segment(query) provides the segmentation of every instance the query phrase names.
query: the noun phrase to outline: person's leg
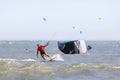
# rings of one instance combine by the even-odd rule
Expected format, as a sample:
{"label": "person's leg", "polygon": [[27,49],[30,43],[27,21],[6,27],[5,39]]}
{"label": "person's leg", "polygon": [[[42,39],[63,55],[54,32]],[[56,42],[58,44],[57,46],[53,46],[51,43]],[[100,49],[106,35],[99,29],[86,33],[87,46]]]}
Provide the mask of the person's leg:
{"label": "person's leg", "polygon": [[42,53],[41,56],[44,60],[46,60],[45,57],[44,53],[43,55]]}
{"label": "person's leg", "polygon": [[44,51],[44,55],[48,57],[51,57],[45,52]]}
{"label": "person's leg", "polygon": [[50,57],[48,58],[53,59],[46,53],[45,52],[45,56]]}

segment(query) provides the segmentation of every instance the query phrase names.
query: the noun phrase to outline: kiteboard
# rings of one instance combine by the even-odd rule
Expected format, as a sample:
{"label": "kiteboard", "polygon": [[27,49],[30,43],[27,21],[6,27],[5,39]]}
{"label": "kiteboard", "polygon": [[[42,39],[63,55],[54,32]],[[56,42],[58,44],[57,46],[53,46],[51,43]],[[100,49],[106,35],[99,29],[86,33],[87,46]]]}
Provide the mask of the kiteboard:
{"label": "kiteboard", "polygon": [[57,56],[52,57],[51,59],[47,59],[47,61],[54,61],[56,57]]}
{"label": "kiteboard", "polygon": [[45,63],[47,61],[52,61],[50,62],[55,61],[57,61],[55,62],[60,61],[64,61],[63,57],[59,54],[53,54],[55,55],[51,56],[51,60],[50,58],[46,58],[46,59]]}

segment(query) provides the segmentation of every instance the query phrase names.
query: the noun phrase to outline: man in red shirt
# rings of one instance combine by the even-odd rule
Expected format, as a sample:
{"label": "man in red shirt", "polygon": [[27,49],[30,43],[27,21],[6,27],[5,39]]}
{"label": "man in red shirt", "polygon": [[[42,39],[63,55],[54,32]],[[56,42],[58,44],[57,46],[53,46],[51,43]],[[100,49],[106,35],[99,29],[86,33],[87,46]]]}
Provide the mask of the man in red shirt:
{"label": "man in red shirt", "polygon": [[36,55],[38,59],[38,54],[40,51],[41,57],[45,60],[46,60],[45,57],[46,56],[50,58],[50,60],[52,60],[50,56],[45,52],[44,48],[50,44],[48,42],[47,44],[43,46],[38,44],[37,45],[37,51]]}

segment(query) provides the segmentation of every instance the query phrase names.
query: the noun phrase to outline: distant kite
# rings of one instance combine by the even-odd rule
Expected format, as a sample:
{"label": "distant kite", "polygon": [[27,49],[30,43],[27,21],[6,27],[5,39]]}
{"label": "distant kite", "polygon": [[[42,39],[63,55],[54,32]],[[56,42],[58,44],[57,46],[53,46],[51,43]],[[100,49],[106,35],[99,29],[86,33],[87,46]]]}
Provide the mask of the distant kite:
{"label": "distant kite", "polygon": [[97,18],[100,20],[103,18],[99,17]]}
{"label": "distant kite", "polygon": [[82,34],[82,31],[80,31],[80,34]]}
{"label": "distant kite", "polygon": [[43,17],[43,20],[46,21],[46,19],[47,18]]}
{"label": "distant kite", "polygon": [[73,28],[74,29],[75,29],[74,25]]}
{"label": "distant kite", "polygon": [[83,32],[83,30],[80,30],[80,34],[84,33]]}

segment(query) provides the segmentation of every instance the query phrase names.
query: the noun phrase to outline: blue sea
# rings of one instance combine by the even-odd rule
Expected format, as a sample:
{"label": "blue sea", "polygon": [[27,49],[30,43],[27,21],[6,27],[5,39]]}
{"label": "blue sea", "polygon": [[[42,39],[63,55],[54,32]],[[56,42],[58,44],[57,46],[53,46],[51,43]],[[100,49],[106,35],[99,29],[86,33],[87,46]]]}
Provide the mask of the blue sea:
{"label": "blue sea", "polygon": [[50,41],[50,45],[46,47],[46,52],[51,56],[57,54],[58,54],[65,60],[63,61],[57,61],[49,62],[51,61],[45,62],[44,63],[42,59],[39,55],[39,58],[36,58],[36,54],[35,56],[37,45],[35,44],[43,44],[43,45],[47,43],[47,41],[40,41],[33,40],[29,41],[0,41],[0,80],[120,80],[120,41],[86,41],[86,44],[92,46],[92,49],[90,50],[85,54],[65,54],[60,51],[57,46],[57,41]]}

